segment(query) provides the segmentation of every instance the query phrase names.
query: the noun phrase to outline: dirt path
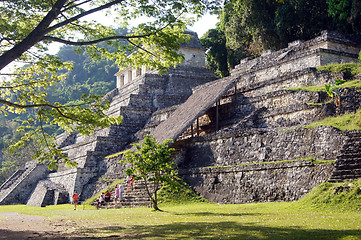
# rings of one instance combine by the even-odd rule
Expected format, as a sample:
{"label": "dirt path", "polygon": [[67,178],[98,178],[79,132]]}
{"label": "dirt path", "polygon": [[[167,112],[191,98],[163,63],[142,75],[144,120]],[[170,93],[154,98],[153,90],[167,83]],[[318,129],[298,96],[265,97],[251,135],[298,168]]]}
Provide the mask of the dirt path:
{"label": "dirt path", "polygon": [[65,239],[69,239],[71,235],[68,230],[73,227],[71,222],[69,222],[62,220],[50,220],[46,218],[41,216],[29,215],[22,215],[15,212],[0,212],[0,239]]}

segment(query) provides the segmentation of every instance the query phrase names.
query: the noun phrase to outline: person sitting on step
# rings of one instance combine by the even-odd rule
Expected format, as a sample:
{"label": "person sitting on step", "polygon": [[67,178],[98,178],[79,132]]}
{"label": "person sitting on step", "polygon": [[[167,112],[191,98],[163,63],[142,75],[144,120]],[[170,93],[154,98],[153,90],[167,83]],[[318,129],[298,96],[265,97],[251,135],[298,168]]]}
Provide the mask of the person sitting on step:
{"label": "person sitting on step", "polygon": [[110,202],[111,200],[111,194],[108,190],[105,195],[105,202]]}
{"label": "person sitting on step", "polygon": [[97,209],[99,209],[99,206],[104,204],[104,193],[102,193],[99,198],[97,204]]}

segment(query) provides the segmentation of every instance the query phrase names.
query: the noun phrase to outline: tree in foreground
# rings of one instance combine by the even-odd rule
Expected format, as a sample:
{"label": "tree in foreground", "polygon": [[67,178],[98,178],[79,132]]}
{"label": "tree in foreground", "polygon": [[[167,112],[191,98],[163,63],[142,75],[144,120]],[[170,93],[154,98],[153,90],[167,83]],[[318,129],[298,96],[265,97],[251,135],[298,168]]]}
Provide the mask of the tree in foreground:
{"label": "tree in foreground", "polygon": [[177,177],[177,173],[171,155],[174,150],[175,149],[168,147],[172,140],[166,140],[162,143],[158,143],[154,137],[150,135],[146,135],[142,144],[134,143],[133,145],[136,150],[128,150],[123,155],[124,160],[120,161],[129,164],[129,168],[124,170],[127,176],[133,176],[135,180],[140,180],[144,181],[145,187],[148,195],[152,202],[154,210],[160,210],[158,207],[158,203],[157,192],[165,182],[172,186]]}
{"label": "tree in foreground", "polygon": [[[64,69],[72,69],[72,63],[64,62],[47,51],[53,42],[80,47],[78,51],[85,51],[91,56],[93,60],[106,59],[116,62],[119,66],[144,66],[164,72],[171,66],[175,66],[183,60],[183,56],[178,53],[179,44],[185,41],[189,36],[184,34],[185,27],[193,22],[184,16],[191,13],[200,16],[208,9],[216,6],[219,1],[215,0],[161,0],[153,1],[131,0],[4,0],[0,3],[0,75],[6,75],[11,78],[0,82],[0,114],[5,114],[13,113],[22,114],[31,109],[34,113],[34,117],[27,119],[19,129],[25,135],[13,148],[20,147],[36,135],[42,136],[42,144],[46,149],[38,152],[35,156],[39,161],[51,161],[50,167],[56,168],[59,157],[64,159],[66,165],[73,165],[49,138],[44,130],[46,124],[56,125],[69,132],[77,131],[81,134],[92,134],[96,127],[106,127],[120,122],[122,118],[110,117],[105,114],[110,102],[102,101],[101,96],[89,95],[84,95],[76,102],[68,103],[50,102],[45,90],[66,77],[58,72]],[[150,20],[135,27],[127,34],[117,34],[112,27],[103,25],[88,18],[97,13],[104,13],[99,18],[105,19],[110,16],[114,18],[117,25],[125,28],[136,19],[140,17],[145,17]],[[103,41],[116,51],[109,52],[107,48],[100,46]],[[8,66],[18,63],[14,71],[6,73]]]}

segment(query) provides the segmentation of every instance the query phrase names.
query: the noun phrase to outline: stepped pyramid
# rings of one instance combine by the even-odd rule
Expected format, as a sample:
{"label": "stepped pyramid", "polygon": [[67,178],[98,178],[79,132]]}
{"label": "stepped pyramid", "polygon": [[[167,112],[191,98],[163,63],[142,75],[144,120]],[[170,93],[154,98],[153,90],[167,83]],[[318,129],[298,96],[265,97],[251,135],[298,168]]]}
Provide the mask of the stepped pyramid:
{"label": "stepped pyramid", "polygon": [[[112,102],[107,114],[111,116],[123,116],[125,120],[119,125],[113,125],[108,128],[96,130],[92,136],[81,136],[76,133],[64,133],[58,136],[56,140],[59,147],[63,149],[70,159],[78,163],[77,168],[68,169],[60,164],[59,169],[55,172],[49,172],[44,165],[33,163],[34,167],[16,173],[0,188],[1,197],[0,204],[11,204],[20,203],[39,206],[69,202],[74,190],[81,194],[81,200],[91,197],[102,186],[96,186],[97,182],[105,173],[109,176],[120,178],[125,176],[122,171],[112,171],[112,166],[119,163],[110,163],[105,159],[107,155],[121,151],[136,139],[135,133],[143,128],[150,120],[152,113],[163,108],[177,105],[185,101],[192,93],[192,88],[215,79],[213,73],[205,68],[205,50],[201,45],[196,33],[188,30],[185,32],[191,36],[190,41],[182,44],[179,51],[185,55],[185,61],[176,68],[171,68],[167,74],[161,75],[154,71],[144,68],[135,69],[131,67],[125,69],[117,73],[117,88],[105,95],[104,99]],[[17,196],[21,193],[21,199]],[[17,184],[20,180],[21,184]],[[31,175],[36,175],[36,178]]]}
{"label": "stepped pyramid", "polygon": [[[319,72],[315,67],[331,63],[357,62],[361,45],[335,32],[324,31],[320,36],[308,41],[297,41],[290,43],[287,48],[276,51],[265,51],[259,58],[242,60],[231,73],[230,77],[217,80],[197,87],[187,101],[176,108],[169,108],[153,113],[151,120],[141,132],[150,132],[159,141],[169,138],[174,139],[178,154],[175,158],[179,171],[179,175],[196,191],[211,202],[226,203],[238,203],[276,201],[290,201],[297,200],[317,185],[336,178],[331,175],[343,175],[338,180],[359,178],[358,142],[351,139],[361,139],[361,131],[355,131],[350,139],[350,131],[341,131],[332,127],[304,128],[308,124],[326,117],[349,113],[355,113],[360,106],[361,96],[359,89],[341,89],[341,106],[336,106],[325,92],[313,92],[290,90],[302,86],[324,85],[346,77],[342,73]],[[314,164],[315,160],[330,160],[328,164]],[[349,157],[353,160],[341,161]],[[340,171],[347,166],[348,171]],[[115,158],[111,161],[115,162],[120,159]],[[348,151],[347,156],[342,149]]]}
{"label": "stepped pyramid", "polygon": [[[180,176],[202,196],[213,202],[226,203],[237,203],[297,200],[317,185],[326,181],[338,181],[358,178],[360,174],[359,142],[361,131],[341,131],[332,127],[304,128],[307,124],[326,117],[355,112],[361,105],[361,93],[356,89],[341,89],[341,106],[336,106],[325,92],[311,92],[291,90],[296,87],[328,84],[335,80],[345,78],[344,74],[319,71],[314,67],[332,63],[356,62],[361,48],[360,43],[335,32],[323,31],[320,36],[308,41],[296,41],[289,44],[287,48],[276,51],[267,50],[259,58],[244,59],[235,68],[229,77],[216,80],[210,72],[205,69],[204,52],[195,33],[188,32],[192,37],[190,44],[183,44],[181,49],[185,55],[185,62],[177,68],[170,69],[168,74],[161,76],[144,68],[134,69],[130,67],[117,73],[117,87],[104,97],[112,102],[108,114],[112,116],[124,115],[124,123],[97,131],[91,137],[81,137],[75,133],[58,135],[57,144],[79,165],[77,169],[60,168],[57,172],[49,172],[40,164],[16,174],[0,188],[0,204],[27,203],[36,206],[65,202],[76,191],[82,194],[81,198],[87,198],[105,187],[100,178],[109,179],[122,178],[124,166],[119,163],[120,157],[104,158],[110,154],[126,149],[132,141],[140,141],[143,135],[150,133],[159,141],[170,138],[175,141],[174,145],[177,149],[175,159]],[[313,159],[334,161],[335,163],[315,164]],[[36,170],[36,177],[31,177],[29,172]],[[22,190],[22,199],[16,199]]]}

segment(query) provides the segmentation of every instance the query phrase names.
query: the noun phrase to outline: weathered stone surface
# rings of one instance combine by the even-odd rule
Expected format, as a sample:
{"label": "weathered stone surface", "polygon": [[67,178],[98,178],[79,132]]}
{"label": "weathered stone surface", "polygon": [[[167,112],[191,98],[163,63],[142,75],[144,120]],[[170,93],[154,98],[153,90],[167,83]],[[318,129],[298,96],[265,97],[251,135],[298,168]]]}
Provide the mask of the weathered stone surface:
{"label": "weathered stone surface", "polygon": [[22,204],[26,202],[36,186],[38,181],[45,178],[49,172],[47,166],[43,164],[39,164],[35,162],[28,162],[25,167],[26,168],[17,172],[11,177],[1,186],[0,191],[0,205],[15,204]]}
{"label": "weathered stone surface", "polygon": [[334,182],[354,179],[361,178],[361,131],[352,131],[347,133],[347,143],[342,146],[341,153],[337,157],[335,164],[335,170],[332,174],[331,179],[330,177],[330,182]]}
{"label": "weathered stone surface", "polygon": [[27,205],[39,207],[44,207],[48,205],[51,205],[64,204],[69,202],[70,197],[68,193],[63,186],[59,184],[55,184],[55,183],[48,180],[40,180],[35,189],[31,195],[27,203]]}
{"label": "weathered stone surface", "polygon": [[292,201],[297,200],[308,192],[314,187],[326,181],[333,170],[332,164],[324,165],[314,165],[308,162],[300,161],[296,162],[259,164],[233,167],[198,168],[199,169],[184,170],[180,171],[180,176],[202,196],[212,202],[225,203],[244,203],[257,202],[280,201]]}
{"label": "weathered stone surface", "polygon": [[257,163],[310,158],[326,160],[335,160],[341,149],[339,147],[346,143],[347,135],[343,132],[331,127],[315,127],[317,128],[306,129],[302,128],[288,129],[243,129],[231,131],[220,131],[215,135],[206,135],[202,137],[196,137],[183,142],[182,147],[185,150],[184,161],[178,165],[181,169],[188,168],[214,166],[225,166],[249,163]]}

